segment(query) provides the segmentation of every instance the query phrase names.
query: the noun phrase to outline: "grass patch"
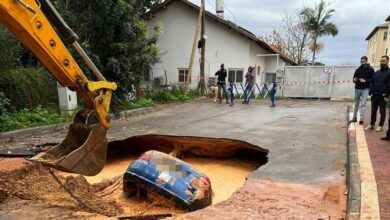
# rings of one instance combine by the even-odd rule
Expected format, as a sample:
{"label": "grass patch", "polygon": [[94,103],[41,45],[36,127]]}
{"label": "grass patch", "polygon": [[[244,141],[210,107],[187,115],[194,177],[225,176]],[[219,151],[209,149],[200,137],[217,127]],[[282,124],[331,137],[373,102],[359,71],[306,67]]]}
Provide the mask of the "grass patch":
{"label": "grass patch", "polygon": [[148,98],[143,98],[141,97],[134,101],[124,101],[120,102],[119,106],[119,110],[130,110],[142,108],[148,107],[152,107],[156,105],[154,101],[152,99]]}
{"label": "grass patch", "polygon": [[[0,132],[6,132],[14,130],[33,127],[65,122],[72,122],[74,115],[67,116],[61,117],[56,110],[55,106],[49,106],[45,109],[39,106],[31,111],[27,109],[24,109],[18,112],[13,113],[9,113],[5,110],[2,116],[0,113]],[[134,101],[123,101],[119,103],[118,108],[119,111],[124,110],[129,110],[155,106],[160,103],[164,103],[181,102],[191,101],[198,97],[196,92],[190,92],[189,95],[184,95],[183,89],[174,87],[171,91],[162,91],[150,94],[145,97],[141,97]]]}
{"label": "grass patch", "polygon": [[188,95],[185,95],[184,93],[184,89],[182,88],[173,87],[172,90],[166,91],[161,91],[154,93],[148,95],[147,97],[155,102],[160,103],[182,102],[191,101],[198,97],[197,93],[194,91],[190,91]]}
{"label": "grass patch", "polygon": [[184,90],[181,88],[173,87],[172,90],[166,91],[160,91],[146,95],[145,97],[140,97],[133,101],[123,101],[118,105],[118,109],[119,111],[124,110],[130,110],[148,107],[152,107],[158,105],[158,104],[169,103],[182,102],[191,101],[198,97],[196,93],[190,91],[188,95],[184,95]]}
{"label": "grass patch", "polygon": [[6,132],[18,129],[33,127],[46,125],[65,122],[73,121],[73,115],[62,117],[56,112],[51,112],[39,106],[31,111],[24,109],[19,112],[7,114],[0,116],[0,132]]}

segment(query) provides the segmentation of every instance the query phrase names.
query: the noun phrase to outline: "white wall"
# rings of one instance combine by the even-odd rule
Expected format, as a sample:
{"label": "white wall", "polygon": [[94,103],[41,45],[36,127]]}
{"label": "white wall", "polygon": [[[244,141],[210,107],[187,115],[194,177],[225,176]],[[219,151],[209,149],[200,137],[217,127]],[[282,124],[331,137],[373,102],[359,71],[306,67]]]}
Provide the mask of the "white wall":
{"label": "white wall", "polygon": [[[162,54],[161,59],[161,63],[155,65],[155,67],[153,71],[154,77],[163,76],[166,69],[168,77],[168,83],[176,83],[178,79],[177,73],[179,68],[188,68],[189,58],[191,54],[192,42],[196,24],[193,22],[196,18],[195,14],[186,9],[179,7],[177,3],[174,3],[169,6],[167,10],[160,11],[157,15],[148,22],[151,27],[160,22],[162,25],[162,33],[158,41],[158,45]],[[198,60],[198,54],[196,58]]]}
{"label": "white wall", "polygon": [[[250,62],[251,66],[254,66],[256,70],[256,83],[260,84],[263,82],[266,65],[266,59],[263,57],[257,57],[258,54],[264,54],[268,53],[267,51],[260,47],[254,42],[252,42],[254,41],[250,42]],[[259,71],[260,69],[260,73]]]}
{"label": "white wall", "polygon": [[[151,27],[160,22],[163,26],[163,32],[157,44],[162,52],[161,63],[155,65],[154,72],[154,77],[164,76],[164,70],[167,70],[168,82],[172,84],[178,82],[178,75],[177,77],[178,68],[188,68],[196,26],[198,12],[191,8],[180,2],[175,2],[168,6],[167,9],[159,12],[148,22]],[[266,62],[265,58],[256,58],[257,54],[269,53],[246,37],[234,30],[231,30],[223,24],[211,18],[207,17],[206,22],[206,34],[207,38],[206,47],[206,56],[205,73],[206,77],[213,76],[215,72],[219,69],[221,63],[225,63],[225,68],[241,68],[245,69],[244,74],[249,66],[261,66],[261,71],[266,71]],[[200,66],[199,62],[200,56],[199,50],[197,48],[193,70],[193,76],[199,76],[200,72]],[[192,87],[197,86],[197,80],[192,80]],[[260,76],[256,81],[260,82]]]}

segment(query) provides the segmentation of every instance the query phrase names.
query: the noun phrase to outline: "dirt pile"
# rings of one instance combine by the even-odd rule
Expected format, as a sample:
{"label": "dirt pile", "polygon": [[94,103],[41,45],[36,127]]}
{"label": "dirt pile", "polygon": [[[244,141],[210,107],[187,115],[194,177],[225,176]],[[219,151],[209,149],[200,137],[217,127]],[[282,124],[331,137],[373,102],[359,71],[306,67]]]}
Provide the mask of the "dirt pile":
{"label": "dirt pile", "polygon": [[76,211],[83,211],[97,213],[107,216],[115,216],[119,214],[123,211],[116,202],[101,198],[95,195],[95,189],[88,183],[84,177],[80,176],[70,176],[66,177],[58,176],[56,171],[51,171],[47,168],[43,166],[35,164],[31,164],[12,171],[0,171],[0,194],[4,194],[6,198],[18,198],[24,200],[37,201],[42,202],[54,207],[59,207],[69,209]]}

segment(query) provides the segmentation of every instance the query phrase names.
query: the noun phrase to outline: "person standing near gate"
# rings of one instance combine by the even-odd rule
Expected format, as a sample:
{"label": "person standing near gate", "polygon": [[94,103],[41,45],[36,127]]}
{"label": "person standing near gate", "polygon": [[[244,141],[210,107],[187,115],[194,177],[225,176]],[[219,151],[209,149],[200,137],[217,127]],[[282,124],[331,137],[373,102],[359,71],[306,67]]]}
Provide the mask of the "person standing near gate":
{"label": "person standing near gate", "polygon": [[380,121],[378,126],[375,130],[379,132],[383,131],[383,126],[385,121],[386,115],[386,106],[388,98],[390,93],[389,89],[390,83],[390,70],[388,66],[389,60],[389,56],[382,56],[380,63],[380,70],[376,71],[373,77],[370,88],[369,93],[371,96],[372,109],[371,116],[371,121],[370,126],[367,127],[366,130],[374,130],[374,126],[375,126],[378,108],[379,108],[380,112]]}
{"label": "person standing near gate", "polygon": [[226,103],[229,104],[228,95],[228,93],[226,87],[226,82],[227,72],[225,68],[224,69],[224,64],[221,64],[220,70],[218,70],[215,74],[215,76],[218,76],[217,82],[218,88],[218,92],[219,104],[223,103],[222,102],[222,91],[225,96],[226,98]]}
{"label": "person standing near gate", "polygon": [[270,100],[271,104],[270,106],[271,108],[276,107],[275,102],[275,98],[277,90],[277,83],[274,81],[272,84],[272,86],[269,91]]}
{"label": "person standing near gate", "polygon": [[244,101],[241,103],[245,104],[249,104],[250,98],[250,97],[252,94],[252,89],[255,83],[255,76],[253,72],[253,68],[249,66],[247,74],[245,75],[246,81],[245,86],[246,84],[246,88],[244,92]]}
{"label": "person standing near gate", "polygon": [[228,106],[234,106],[234,97],[235,99],[234,94],[234,82],[229,82],[229,89],[228,89],[230,93],[230,105]]}
{"label": "person standing near gate", "polygon": [[366,110],[366,104],[369,93],[369,90],[372,79],[375,71],[374,70],[368,63],[368,58],[365,56],[363,56],[360,61],[362,65],[358,68],[356,70],[353,77],[353,81],[355,84],[355,99],[354,101],[355,103],[353,115],[353,119],[349,122],[357,122],[357,115],[359,108],[360,99],[361,97],[360,113],[360,117],[359,124],[363,125],[364,121],[364,118]]}

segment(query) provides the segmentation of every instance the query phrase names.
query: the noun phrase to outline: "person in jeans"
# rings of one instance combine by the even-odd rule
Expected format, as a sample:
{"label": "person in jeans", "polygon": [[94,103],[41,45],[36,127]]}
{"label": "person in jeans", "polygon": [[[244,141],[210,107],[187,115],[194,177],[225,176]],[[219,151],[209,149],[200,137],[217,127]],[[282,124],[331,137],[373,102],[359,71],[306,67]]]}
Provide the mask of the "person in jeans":
{"label": "person in jeans", "polygon": [[234,97],[235,99],[234,94],[234,84],[233,82],[229,82],[229,89],[228,89],[230,93],[230,105],[228,106],[234,106]]}
{"label": "person in jeans", "polygon": [[277,88],[277,83],[274,81],[272,84],[272,86],[269,91],[270,101],[271,102],[270,106],[271,108],[276,107],[275,103]]}
{"label": "person in jeans", "polygon": [[226,99],[226,103],[229,104],[228,95],[228,93],[226,87],[226,82],[227,72],[225,68],[224,69],[224,64],[221,64],[220,70],[218,70],[215,74],[215,76],[218,76],[217,82],[218,88],[218,92],[219,104],[223,103],[222,102],[222,91],[224,94]]}
{"label": "person in jeans", "polygon": [[368,58],[365,56],[363,56],[360,61],[361,62],[361,66],[357,69],[356,70],[353,77],[353,81],[355,84],[355,105],[353,114],[353,118],[350,122],[357,122],[357,115],[359,108],[360,100],[361,98],[360,113],[360,117],[359,124],[363,125],[366,108],[366,104],[369,93],[369,88],[374,74],[374,70],[368,63]]}
{"label": "person in jeans", "polygon": [[[388,82],[387,89],[385,93],[385,102],[386,100],[388,104],[387,106],[389,109],[389,116],[390,114],[390,104],[389,100],[390,92],[390,79]],[[385,137],[381,138],[384,141],[390,141],[390,115],[388,121],[388,126],[389,126]],[[387,56],[384,57],[387,59],[387,71],[389,71],[388,63],[389,61],[389,57]],[[382,69],[382,64],[381,67]]]}
{"label": "person in jeans", "polygon": [[373,77],[370,88],[369,93],[371,96],[372,109],[371,116],[371,121],[370,126],[367,127],[366,130],[374,130],[374,126],[375,126],[378,108],[379,108],[380,112],[380,121],[378,126],[375,130],[379,132],[383,131],[383,126],[385,121],[386,115],[386,107],[389,94],[390,76],[390,70],[388,66],[389,58],[388,56],[382,56],[380,63],[380,70],[376,71]]}
{"label": "person in jeans", "polygon": [[249,104],[250,98],[250,97],[252,94],[252,89],[255,83],[255,76],[253,72],[253,68],[249,66],[247,74],[245,75],[246,81],[246,88],[244,92],[244,101],[241,103],[245,104]]}
{"label": "person in jeans", "polygon": [[[385,137],[381,138],[381,140],[386,141],[390,141],[390,117],[389,117],[388,122],[388,126],[389,126]],[[390,116],[390,105],[389,98],[386,98],[386,100],[388,103],[387,107],[389,110],[389,114]],[[390,93],[389,91],[388,93]],[[390,86],[389,87],[390,89]]]}

